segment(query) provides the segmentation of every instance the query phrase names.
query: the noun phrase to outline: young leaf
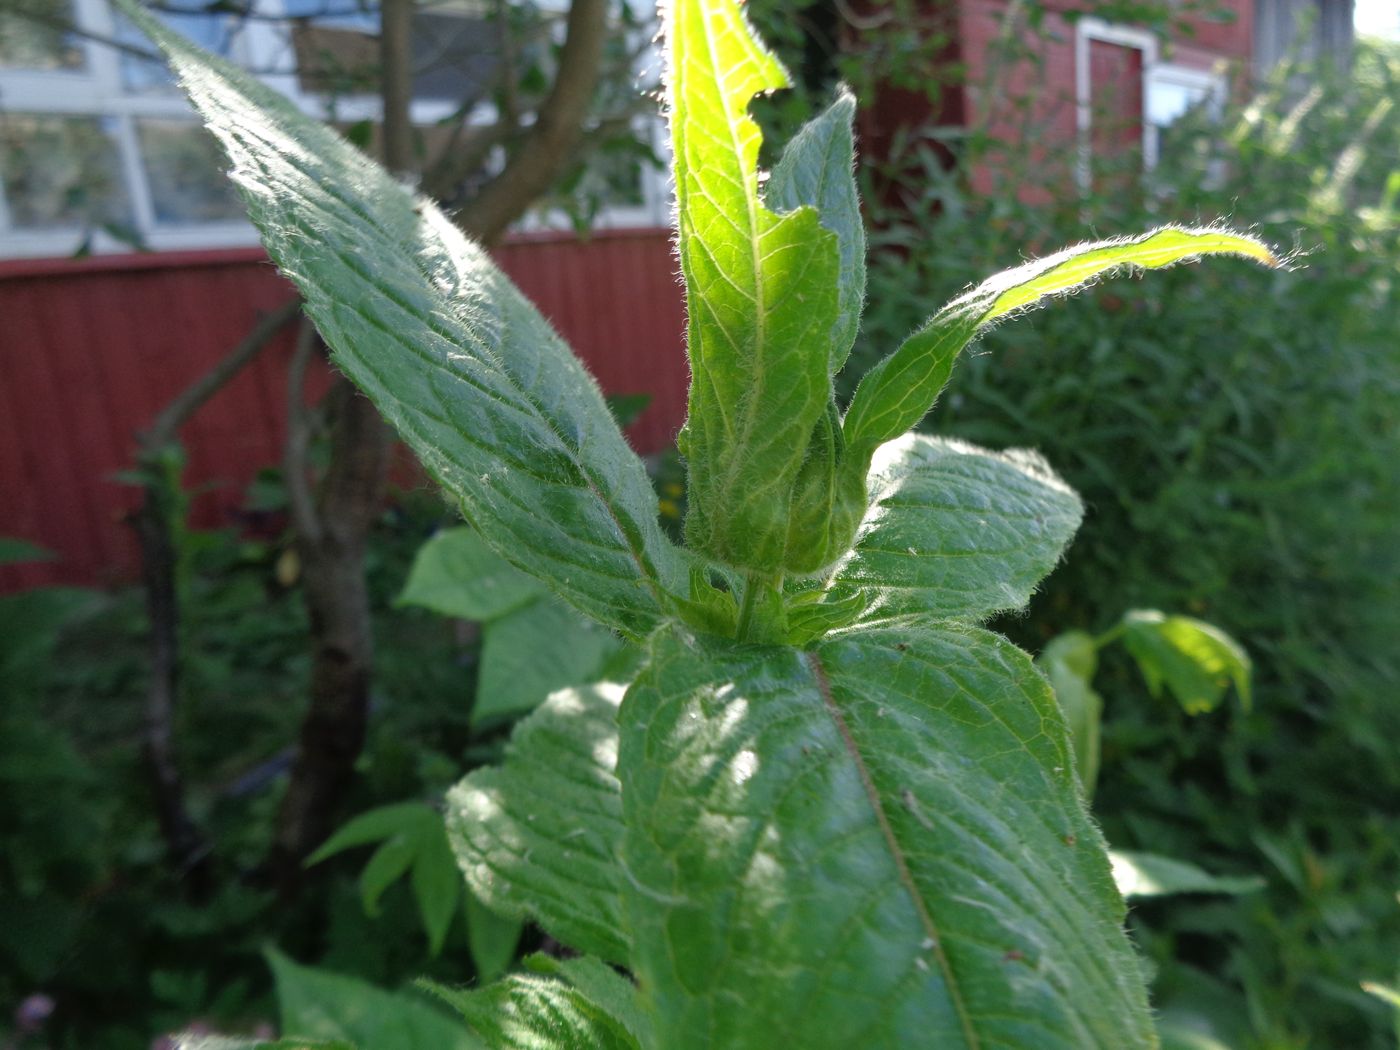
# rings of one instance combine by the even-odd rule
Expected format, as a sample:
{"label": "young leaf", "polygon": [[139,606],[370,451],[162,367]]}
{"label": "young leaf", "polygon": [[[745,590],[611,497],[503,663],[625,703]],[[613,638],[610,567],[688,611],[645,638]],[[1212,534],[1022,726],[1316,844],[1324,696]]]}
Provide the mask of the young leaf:
{"label": "young leaf", "polygon": [[620,900],[622,876],[616,857],[621,837],[621,802],[615,771],[617,739],[615,717],[624,687],[602,683],[555,693],[515,728],[503,767],[473,771],[449,793],[446,806],[449,837],[471,891],[499,915],[534,919],[561,942],[615,963],[627,964],[629,953]]}
{"label": "young leaf", "polygon": [[865,233],[854,175],[855,149],[853,127],[857,101],[849,91],[841,87],[831,107],[805,125],[785,147],[770,176],[763,200],[778,211],[795,211],[805,205],[817,208],[822,226],[836,234],[840,258],[837,316],[831,340],[830,372],[834,375],[846,360],[859,328],[865,289]]}
{"label": "young leaf", "polygon": [[1110,851],[1114,881],[1126,899],[1192,893],[1207,893],[1235,895],[1257,891],[1265,885],[1264,879],[1257,877],[1214,876],[1191,863],[1155,854],[1125,851]]}
{"label": "young leaf", "polygon": [[523,606],[547,592],[541,583],[517,569],[494,552],[476,530],[466,527],[441,530],[424,543],[416,553],[404,588],[396,600],[397,605],[413,605],[429,609],[441,615],[476,621],[489,621]]}
{"label": "young leaf", "polygon": [[566,981],[529,974],[513,974],[480,990],[461,990],[424,982],[428,988],[460,1013],[468,1025],[493,1050],[640,1050],[640,1046],[623,1023]]}
{"label": "young leaf", "polygon": [[1187,714],[1194,715],[1209,712],[1217,707],[1232,683],[1245,709],[1251,704],[1251,663],[1245,650],[1221,629],[1205,622],[1184,616],[1167,616],[1154,610],[1136,610],[1124,615],[1124,643],[1136,661],[1153,695],[1159,696],[1164,684]]}
{"label": "young leaf", "polygon": [[994,634],[964,628],[903,625],[838,633],[805,654],[792,649],[706,645],[664,630],[651,639],[651,664],[628,691],[620,716],[626,900],[635,971],[655,1013],[657,1045],[668,1047],[1034,1047],[1038,1050],[1149,1047],[1155,1044],[1138,963],[1121,927],[1124,906],[1112,883],[1103,843],[1079,799],[1065,727],[1050,691],[1025,654]]}
{"label": "young leaf", "polygon": [[412,994],[388,992],[351,977],[299,965],[281,953],[271,949],[266,953],[276,982],[282,1032],[289,1036],[332,1041],[341,1040],[362,1049],[431,1047],[435,1050],[485,1050],[483,1044],[468,1030],[428,1002]]}
{"label": "young leaf", "polygon": [[910,434],[884,445],[876,455],[869,477],[870,506],[851,555],[837,567],[829,592],[836,601],[862,589],[871,597],[867,618],[912,613],[976,621],[1001,611],[1023,608],[1037,584],[1054,566],[1082,519],[1081,502],[1036,453],[1018,450],[998,454],[949,439]]}
{"label": "young leaf", "polygon": [[809,206],[778,216],[760,197],[756,163],[761,135],[746,109],[755,95],[789,85],[785,71],[755,38],[734,0],[711,3],[675,2],[667,22],[668,88],[677,200],[679,254],[687,291],[687,343],[692,372],[688,421],[679,441],[690,477],[686,538],[699,552],[728,565],[771,574],[787,568],[789,502],[811,439],[831,400],[832,335],[838,324],[841,257],[836,236],[821,225],[817,211]]}
{"label": "young leaf", "polygon": [[1270,267],[1280,263],[1269,248],[1254,238],[1217,229],[1183,229],[1167,227],[1133,238],[1114,239],[1077,246],[998,274],[942,308],[931,320],[864,376],[852,400],[844,424],[846,440],[854,452],[865,454],[914,426],[925,415],[947,381],[958,353],[984,330],[1009,315],[1044,304],[1052,298],[1078,290],[1107,273],[1121,268],[1158,269],[1211,253],[1245,256]]}
{"label": "young leaf", "polygon": [[669,606],[668,590],[683,594],[687,568],[658,525],[656,499],[640,460],[628,448],[593,380],[554,331],[480,248],[463,236],[433,204],[412,195],[362,153],[249,75],[201,51],[126,0],[120,8],[160,46],[233,163],[236,182],[272,259],[296,285],[337,363],[371,398],[496,550],[589,615],[626,633],[643,637],[662,619]]}

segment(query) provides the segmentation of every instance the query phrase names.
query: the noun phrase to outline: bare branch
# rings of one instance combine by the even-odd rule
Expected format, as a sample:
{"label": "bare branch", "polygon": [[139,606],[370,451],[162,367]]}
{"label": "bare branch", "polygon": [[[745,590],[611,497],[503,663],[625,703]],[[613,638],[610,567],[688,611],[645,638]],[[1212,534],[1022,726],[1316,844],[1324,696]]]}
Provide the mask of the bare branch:
{"label": "bare branch", "polygon": [[489,181],[456,217],[457,225],[487,245],[497,240],[537,197],[545,193],[571,161],[599,80],[607,28],[607,0],[574,0],[569,11],[566,40],[561,50],[554,85],[538,111],[536,119],[503,170]]}
{"label": "bare branch", "polygon": [[160,413],[150,427],[139,439],[144,448],[157,448],[175,439],[179,430],[196,411],[264,350],[278,332],[299,313],[301,301],[294,299],[259,318],[250,332],[233,350],[172,400]]}
{"label": "bare branch", "polygon": [[311,433],[311,420],[305,404],[305,376],[310,361],[318,346],[319,336],[309,319],[303,318],[287,376],[287,435],[283,464],[284,483],[287,489],[291,521],[294,529],[301,536],[313,541],[322,532],[309,479],[308,455]]}

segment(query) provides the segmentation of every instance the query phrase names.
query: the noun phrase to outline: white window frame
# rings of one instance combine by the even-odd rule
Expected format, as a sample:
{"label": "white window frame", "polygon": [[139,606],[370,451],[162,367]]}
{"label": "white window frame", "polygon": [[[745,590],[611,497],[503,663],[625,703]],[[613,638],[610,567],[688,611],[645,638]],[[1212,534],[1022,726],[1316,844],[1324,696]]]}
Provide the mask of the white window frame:
{"label": "white window frame", "polygon": [[1150,96],[1154,83],[1166,83],[1203,91],[1207,95],[1212,112],[1218,115],[1223,108],[1227,86],[1225,76],[1219,71],[1207,71],[1160,61],[1157,38],[1149,31],[1116,25],[1097,18],[1083,18],[1076,24],[1075,47],[1075,75],[1077,140],[1076,179],[1082,193],[1088,195],[1092,189],[1092,91],[1090,56],[1090,44],[1095,41],[1136,49],[1142,53],[1142,151],[1144,172],[1152,171],[1160,159],[1160,128],[1149,119]]}
{"label": "white window frame", "polygon": [[[255,228],[245,220],[206,223],[172,224],[158,222],[142,158],[136,122],[139,118],[198,119],[180,91],[130,92],[123,83],[120,52],[98,40],[80,39],[85,65],[78,70],[0,70],[0,113],[87,117],[113,121],[112,139],[130,206],[132,223],[148,248],[158,251],[219,249],[256,246],[259,242]],[[340,121],[378,120],[383,110],[378,95],[336,96],[304,90],[297,74],[287,25],[285,0],[260,0],[253,6],[260,17],[246,21],[235,38],[232,59],[261,73],[259,78],[311,116],[325,120],[333,110]],[[68,256],[77,248],[84,231],[78,226],[43,230],[17,230],[12,227],[4,194],[0,191],[0,258]],[[661,226],[667,224],[670,194],[665,175],[647,166],[642,169],[643,205],[605,207],[593,225],[600,229]],[[108,0],[72,0],[75,23],[100,38],[113,38],[116,23]],[[415,124],[432,125],[452,115],[457,106],[445,100],[414,100],[409,114]],[[92,232],[91,250],[103,254],[131,251],[131,247],[100,230]],[[519,225],[524,230],[570,229],[562,216],[536,215]],[[654,147],[664,147],[659,118],[644,127]],[[473,123],[495,120],[494,107],[485,101],[471,117]]]}

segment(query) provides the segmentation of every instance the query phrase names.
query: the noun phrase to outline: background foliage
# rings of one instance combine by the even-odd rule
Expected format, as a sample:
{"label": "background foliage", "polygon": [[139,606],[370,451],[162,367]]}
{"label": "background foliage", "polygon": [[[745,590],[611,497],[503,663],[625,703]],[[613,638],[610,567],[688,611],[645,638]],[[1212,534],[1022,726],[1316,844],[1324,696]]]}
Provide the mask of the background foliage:
{"label": "background foliage", "polygon": [[[1026,614],[999,627],[1033,650],[1066,629],[1104,630],[1129,606],[1179,611],[1217,623],[1242,640],[1255,662],[1255,705],[1193,718],[1150,695],[1125,655],[1106,650],[1095,687],[1106,699],[1096,811],[1115,847],[1183,857],[1222,875],[1264,878],[1264,891],[1226,898],[1186,896],[1139,901],[1132,918],[1164,1012],[1234,1048],[1389,1047],[1395,1038],[1394,1012],[1359,982],[1394,982],[1400,947],[1400,704],[1400,354],[1400,120],[1400,55],[1364,44],[1349,77],[1308,82],[1287,70],[1216,125],[1197,118],[1176,127],[1144,192],[1081,199],[1056,186],[1057,206],[1023,203],[1035,173],[1005,169],[996,195],[974,197],[964,176],[990,144],[930,132],[907,145],[913,211],[887,212],[867,193],[874,222],[866,321],[852,361],[872,362],[973,276],[1019,262],[1025,244],[1044,246],[1167,221],[1225,218],[1302,252],[1288,273],[1229,267],[1106,283],[1091,295],[987,337],[925,426],[991,446],[1034,445],[1083,496],[1089,513],[1076,542]],[[386,987],[426,974],[457,984],[472,978],[466,923],[457,918],[435,960],[407,879],[387,887],[376,921],[360,905],[361,854],[331,858],[314,872],[310,908],[284,909],[249,870],[260,859],[308,670],[297,576],[280,537],[188,534],[186,689],[179,744],[223,866],[214,896],[192,905],[174,896],[139,769],[137,724],[144,685],[143,615],[138,595],[54,594],[0,607],[7,629],[3,663],[7,692],[0,779],[6,799],[0,891],[0,1003],[16,1003],[40,988],[58,1001],[51,1045],[135,1047],[198,1016],[233,1027],[273,1014],[262,946]],[[503,723],[473,711],[479,633],[395,602],[417,546],[454,515],[425,494],[403,494],[375,531],[370,567],[380,653],[372,731],[348,814],[407,800],[435,801],[462,770],[498,757]],[[844,69],[803,58],[806,41],[787,33],[791,62],[819,97]],[[918,56],[885,37],[870,45],[911,64]],[[257,506],[277,506],[278,488],[271,478]]]}

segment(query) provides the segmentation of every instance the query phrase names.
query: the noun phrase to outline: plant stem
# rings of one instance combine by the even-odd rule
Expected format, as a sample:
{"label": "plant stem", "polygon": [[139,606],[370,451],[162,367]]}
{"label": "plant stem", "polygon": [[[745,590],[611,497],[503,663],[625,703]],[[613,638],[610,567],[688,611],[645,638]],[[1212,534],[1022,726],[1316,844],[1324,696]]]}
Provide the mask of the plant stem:
{"label": "plant stem", "polygon": [[1119,622],[1118,624],[1094,638],[1093,643],[1096,649],[1101,649],[1115,641],[1123,635],[1127,631],[1127,626],[1126,622]]}
{"label": "plant stem", "polygon": [[758,574],[750,573],[745,577],[745,584],[736,631],[736,641],[741,643],[747,641],[757,596],[761,583],[761,578]]}

